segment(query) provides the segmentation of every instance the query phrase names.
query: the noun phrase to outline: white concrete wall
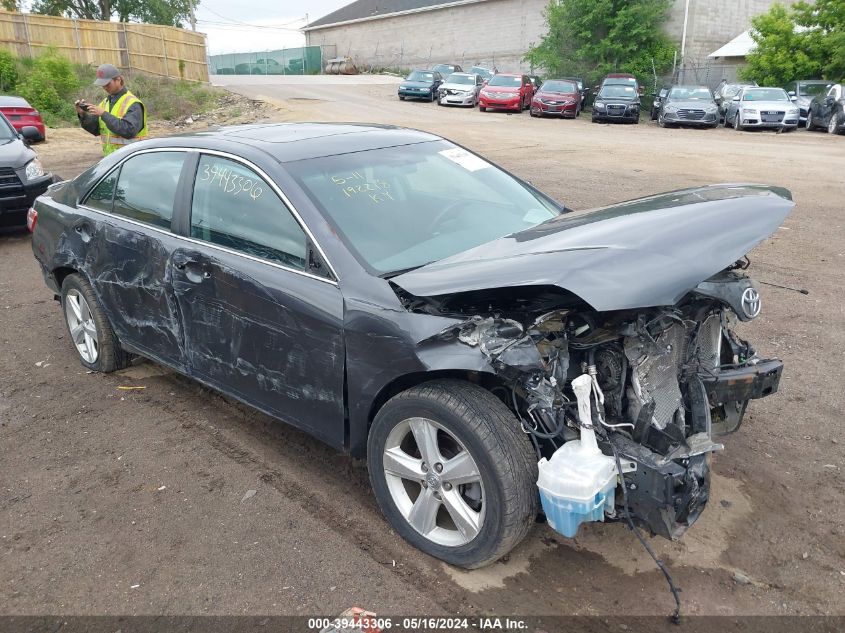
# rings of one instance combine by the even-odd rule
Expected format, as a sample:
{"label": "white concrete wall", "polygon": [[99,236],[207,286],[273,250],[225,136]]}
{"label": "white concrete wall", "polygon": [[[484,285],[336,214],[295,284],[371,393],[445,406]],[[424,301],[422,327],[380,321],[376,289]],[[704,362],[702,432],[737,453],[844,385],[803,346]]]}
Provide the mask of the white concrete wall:
{"label": "white concrete wall", "polygon": [[338,56],[351,56],[359,66],[398,67],[423,67],[440,63],[457,63],[467,68],[478,63],[494,65],[501,71],[528,71],[530,67],[521,60],[528,48],[540,41],[546,30],[543,14],[549,0],[488,0],[484,2],[327,28],[307,33],[307,45],[336,44]]}

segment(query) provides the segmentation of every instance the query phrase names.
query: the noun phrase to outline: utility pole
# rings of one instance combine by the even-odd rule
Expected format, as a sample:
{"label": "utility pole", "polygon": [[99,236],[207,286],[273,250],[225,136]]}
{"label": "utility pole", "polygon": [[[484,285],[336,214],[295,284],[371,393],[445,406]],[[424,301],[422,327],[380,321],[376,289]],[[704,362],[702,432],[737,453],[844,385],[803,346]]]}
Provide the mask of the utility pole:
{"label": "utility pole", "polygon": [[196,32],[196,25],[195,8],[193,2],[190,6],[189,17],[189,21],[191,26],[191,30]]}

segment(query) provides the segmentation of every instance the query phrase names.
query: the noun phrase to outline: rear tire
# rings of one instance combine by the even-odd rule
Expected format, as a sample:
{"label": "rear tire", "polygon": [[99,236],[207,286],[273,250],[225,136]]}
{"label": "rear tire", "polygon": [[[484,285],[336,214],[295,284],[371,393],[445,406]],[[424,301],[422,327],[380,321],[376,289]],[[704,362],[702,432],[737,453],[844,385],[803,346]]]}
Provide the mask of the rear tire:
{"label": "rear tire", "polygon": [[368,464],[372,486],[379,506],[390,524],[407,541],[424,552],[451,564],[466,568],[482,567],[504,556],[525,537],[538,512],[537,461],[531,445],[511,411],[495,396],[479,386],[455,380],[440,380],[423,384],[396,395],[378,412],[370,430],[368,442]]}
{"label": "rear tire", "polygon": [[91,370],[103,373],[108,373],[127,367],[130,357],[122,348],[88,280],[80,274],[71,274],[64,279],[61,290],[61,305],[70,336],[82,365]]}

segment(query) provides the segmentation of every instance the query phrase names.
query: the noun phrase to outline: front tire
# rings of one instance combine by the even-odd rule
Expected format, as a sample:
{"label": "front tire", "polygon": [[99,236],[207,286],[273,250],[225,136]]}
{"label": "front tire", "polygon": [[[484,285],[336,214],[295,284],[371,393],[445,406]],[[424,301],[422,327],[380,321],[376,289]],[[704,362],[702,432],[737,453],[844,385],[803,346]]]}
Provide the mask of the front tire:
{"label": "front tire", "polygon": [[88,280],[80,274],[72,274],[64,279],[61,291],[61,305],[70,337],[83,366],[94,371],[109,373],[128,366],[129,355],[123,350]]}
{"label": "front tire", "polygon": [[525,537],[538,511],[537,462],[531,445],[511,411],[494,395],[477,385],[453,380],[428,382],[398,394],[385,404],[375,418],[368,438],[368,464],[372,486],[379,506],[390,524],[407,541],[424,552],[451,564],[466,568],[477,568],[493,562],[507,553]]}
{"label": "front tire", "polygon": [[743,127],[741,123],[740,113],[738,112],[737,112],[734,119],[733,126],[735,130],[739,131],[743,131]]}
{"label": "front tire", "polygon": [[839,113],[832,113],[828,125],[827,130],[829,134],[837,134],[840,123],[839,122],[840,117]]}

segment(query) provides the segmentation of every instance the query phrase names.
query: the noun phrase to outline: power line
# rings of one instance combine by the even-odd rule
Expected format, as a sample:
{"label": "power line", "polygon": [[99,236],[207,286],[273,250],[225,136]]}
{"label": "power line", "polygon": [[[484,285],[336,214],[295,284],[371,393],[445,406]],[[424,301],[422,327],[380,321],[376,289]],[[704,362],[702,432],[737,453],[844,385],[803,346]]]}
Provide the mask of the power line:
{"label": "power line", "polygon": [[[237,24],[254,28],[268,28],[280,30],[299,30],[297,29],[286,29],[285,27],[293,23],[306,21],[304,17],[296,19],[292,21],[284,23],[278,26],[258,25],[240,21],[227,17],[205,6],[204,9],[225,20],[229,23]],[[203,21],[211,23],[211,21],[203,20]]]}

